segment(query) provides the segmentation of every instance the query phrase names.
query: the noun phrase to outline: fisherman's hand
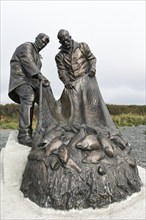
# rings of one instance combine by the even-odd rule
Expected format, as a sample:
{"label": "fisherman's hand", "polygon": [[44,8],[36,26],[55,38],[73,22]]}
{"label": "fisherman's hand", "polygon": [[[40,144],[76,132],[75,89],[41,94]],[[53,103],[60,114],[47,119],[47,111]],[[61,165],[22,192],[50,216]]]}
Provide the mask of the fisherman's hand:
{"label": "fisherman's hand", "polygon": [[43,85],[43,86],[47,87],[50,86],[50,82],[46,79],[42,81]]}
{"label": "fisherman's hand", "polygon": [[90,71],[88,74],[89,77],[94,77],[95,76],[95,72],[94,71]]}
{"label": "fisherman's hand", "polygon": [[48,85],[49,87],[50,83],[47,78],[40,73],[38,74],[38,78],[41,82],[42,81],[43,86],[47,87]]}
{"label": "fisherman's hand", "polygon": [[65,84],[65,88],[68,89],[73,89],[73,86],[70,81],[69,83]]}

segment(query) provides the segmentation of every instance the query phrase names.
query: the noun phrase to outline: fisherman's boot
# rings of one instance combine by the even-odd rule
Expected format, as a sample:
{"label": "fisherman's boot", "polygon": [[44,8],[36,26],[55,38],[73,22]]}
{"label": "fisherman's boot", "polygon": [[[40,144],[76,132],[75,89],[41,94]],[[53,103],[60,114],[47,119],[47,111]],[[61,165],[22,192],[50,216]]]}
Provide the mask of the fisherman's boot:
{"label": "fisherman's boot", "polygon": [[18,142],[23,145],[25,145],[31,147],[32,147],[32,142],[33,144],[32,138],[28,135],[27,135],[23,137],[18,137]]}

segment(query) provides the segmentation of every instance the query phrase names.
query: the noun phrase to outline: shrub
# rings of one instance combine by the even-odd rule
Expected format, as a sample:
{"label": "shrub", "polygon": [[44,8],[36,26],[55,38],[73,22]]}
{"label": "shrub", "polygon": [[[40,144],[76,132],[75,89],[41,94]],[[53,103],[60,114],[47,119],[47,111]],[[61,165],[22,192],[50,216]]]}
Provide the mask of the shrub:
{"label": "shrub", "polygon": [[[117,127],[126,126],[131,126],[146,125],[146,106],[142,105],[141,106],[133,105],[119,105],[107,104],[107,109],[108,107],[109,112],[112,116],[112,118],[114,122]],[[1,128],[17,128],[18,124],[19,105],[17,104],[8,104],[4,105],[0,105],[0,112]],[[38,111],[38,107],[36,104],[34,112],[34,126],[35,126],[37,119]]]}
{"label": "shrub", "polygon": [[142,115],[146,115],[146,105],[119,105],[107,104],[107,107],[111,115],[115,115],[128,114],[133,114]]}
{"label": "shrub", "polygon": [[135,126],[142,125],[146,125],[146,114],[145,116],[141,115],[131,114],[119,114],[121,115],[116,115],[112,116],[112,118],[114,122],[117,127],[126,126]]}

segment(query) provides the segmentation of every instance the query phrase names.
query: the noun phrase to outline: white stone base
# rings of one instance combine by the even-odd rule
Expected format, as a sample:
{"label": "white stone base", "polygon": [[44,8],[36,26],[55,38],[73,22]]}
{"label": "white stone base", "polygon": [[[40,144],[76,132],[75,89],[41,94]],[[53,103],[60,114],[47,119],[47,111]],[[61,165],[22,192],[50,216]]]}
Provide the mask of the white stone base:
{"label": "white stone base", "polygon": [[19,220],[17,219],[25,220],[35,220],[72,219],[78,219],[83,220],[87,219],[106,220],[104,219],[113,220],[124,220],[122,219],[131,220],[146,220],[146,210],[145,212],[146,205],[145,194],[146,190],[145,173],[146,170],[138,166],[140,176],[142,181],[144,185],[139,193],[135,193],[126,200],[119,203],[112,204],[106,208],[96,209],[75,210],[67,211],[56,211],[53,209],[45,208],[41,208],[34,203],[29,200],[30,199],[25,199],[19,189],[21,184],[22,174],[25,168],[27,161],[27,157],[30,151],[29,147],[18,144],[17,139],[17,131],[12,131],[7,142],[6,147],[2,149],[1,156],[1,220]]}

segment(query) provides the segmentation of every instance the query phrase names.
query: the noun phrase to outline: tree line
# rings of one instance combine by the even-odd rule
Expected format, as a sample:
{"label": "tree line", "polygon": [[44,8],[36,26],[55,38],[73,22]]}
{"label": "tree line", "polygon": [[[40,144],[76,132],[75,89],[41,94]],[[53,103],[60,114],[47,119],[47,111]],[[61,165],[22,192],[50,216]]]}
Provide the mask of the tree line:
{"label": "tree line", "polygon": [[[146,115],[146,105],[119,105],[111,104],[107,104],[107,108],[108,108],[110,114],[113,115],[129,114],[142,115]],[[3,117],[17,117],[19,112],[19,106],[20,105],[11,103],[12,104],[6,104],[4,105],[0,104],[0,116]],[[38,107],[36,104],[35,109],[35,113],[37,116],[38,112]]]}

